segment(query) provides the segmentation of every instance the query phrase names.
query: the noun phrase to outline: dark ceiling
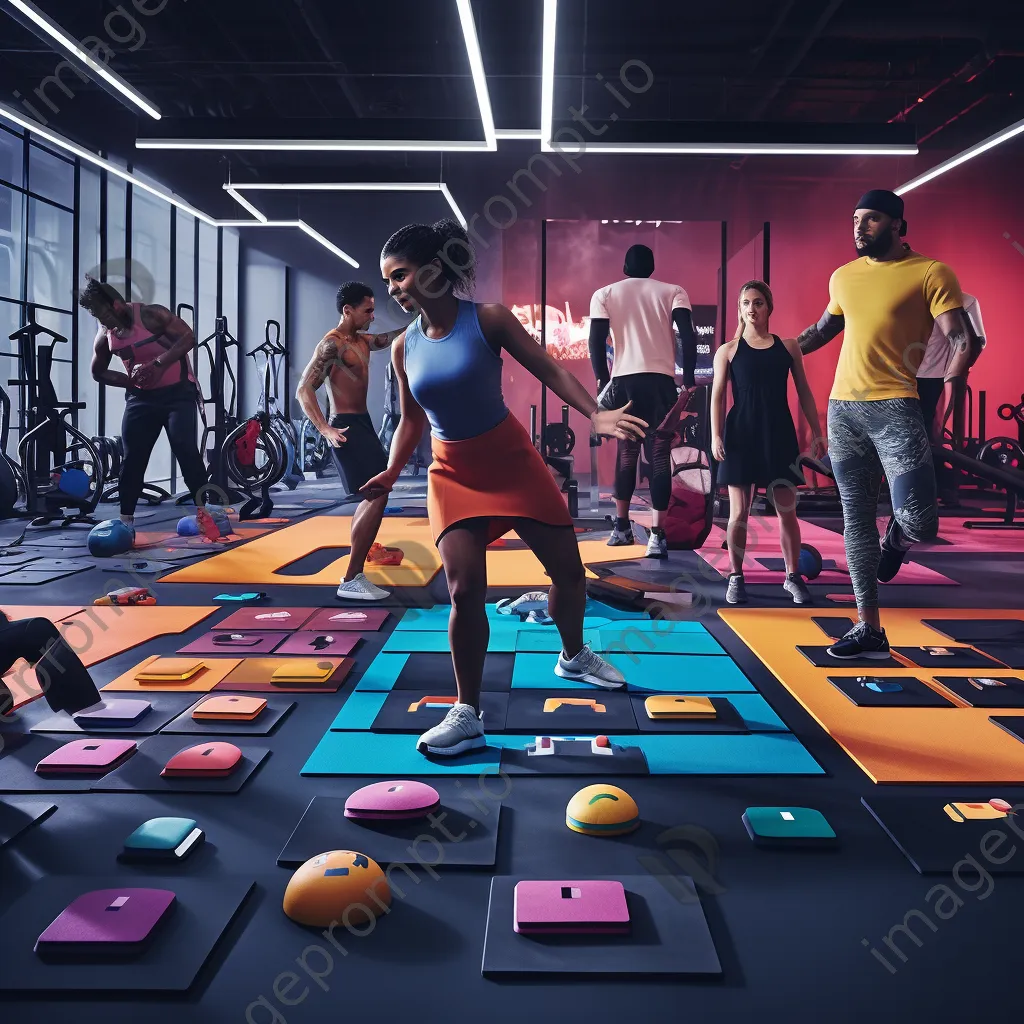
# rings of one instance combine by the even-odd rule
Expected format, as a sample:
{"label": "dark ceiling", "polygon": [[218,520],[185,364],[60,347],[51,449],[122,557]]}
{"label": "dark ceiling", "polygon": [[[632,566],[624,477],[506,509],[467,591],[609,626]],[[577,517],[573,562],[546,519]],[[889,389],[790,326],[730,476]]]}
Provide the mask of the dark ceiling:
{"label": "dark ceiling", "polygon": [[[37,6],[79,40],[95,37],[111,47],[109,66],[162,110],[161,122],[136,113],[92,83],[64,73],[73,98],[50,86],[51,108],[35,103],[54,128],[92,148],[117,153],[154,173],[163,166],[168,184],[197,203],[232,174],[237,181],[272,178],[354,180],[437,179],[444,161],[457,160],[462,171],[490,154],[384,153],[174,153],[134,151],[136,137],[320,137],[372,139],[482,139],[482,129],[455,0],[424,0],[408,5],[295,0],[37,0]],[[570,106],[604,119],[616,103],[607,90],[624,66],[649,68],[652,86],[634,99],[616,127],[620,138],[654,141],[723,133],[798,134],[842,126],[851,133],[883,133],[894,124],[939,159],[1024,117],[1024,33],[1019,0],[722,0],[706,3],[560,0],[558,11],[554,112],[557,123],[569,118]],[[539,130],[543,1],[474,0],[473,6],[496,128]],[[60,56],[11,17],[8,0],[0,0],[0,100],[15,107],[53,73]],[[214,216],[240,215],[228,199]]]}

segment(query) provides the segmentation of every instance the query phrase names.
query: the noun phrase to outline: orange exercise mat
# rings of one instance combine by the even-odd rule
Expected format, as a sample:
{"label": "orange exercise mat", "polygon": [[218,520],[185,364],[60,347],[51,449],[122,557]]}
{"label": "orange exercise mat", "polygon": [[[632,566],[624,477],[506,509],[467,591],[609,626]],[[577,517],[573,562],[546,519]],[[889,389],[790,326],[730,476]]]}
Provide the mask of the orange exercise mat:
{"label": "orange exercise mat", "polygon": [[[827,668],[813,667],[797,646],[827,646],[831,641],[811,619],[826,614],[821,608],[739,609],[720,609],[719,615],[875,783],[981,784],[986,783],[1024,783],[1024,744],[989,721],[989,716],[1020,714],[1024,711],[969,707],[935,682],[935,675],[971,677],[981,674],[979,669],[941,669],[914,667],[848,668],[839,660]],[[957,706],[950,708],[902,707],[858,707],[828,680],[829,676],[857,677],[867,675],[917,678]],[[891,647],[950,646],[950,639],[924,625],[923,619],[977,619],[1020,618],[1020,611],[984,609],[883,609],[881,616]],[[984,669],[985,677],[1020,676],[1009,669]]]}
{"label": "orange exercise mat", "polygon": [[[320,516],[295,524],[249,543],[244,548],[221,553],[163,576],[161,582],[262,586],[275,584],[336,586],[346,569],[349,556],[342,556],[314,575],[292,575],[281,573],[283,568],[320,549],[350,544],[350,519],[346,517],[326,517]],[[366,566],[365,573],[372,582],[383,587],[426,586],[441,567],[440,557],[432,541],[428,520],[385,516],[377,542],[385,546],[401,548],[405,556],[401,566]],[[486,552],[488,580],[490,586],[526,587],[549,586],[550,581],[537,557],[529,550],[492,547]],[[645,551],[643,544],[610,549],[604,541],[586,540],[578,543],[583,561],[597,563],[635,559]],[[588,570],[588,578],[598,578]]]}
{"label": "orange exercise mat", "polygon": [[[217,684],[217,689],[229,689],[244,692],[332,693],[338,690],[352,669],[354,662],[352,658],[301,658],[272,657],[242,659],[235,669]],[[322,666],[324,671],[305,681],[298,675],[289,675],[283,670],[301,663],[304,667]],[[283,677],[275,680],[275,676]]]}
{"label": "orange exercise mat", "polygon": [[[158,682],[136,679],[137,675],[144,670],[152,671],[160,662],[167,662],[170,658],[158,656],[154,656],[146,659],[102,688],[103,691],[188,692],[209,692],[239,665],[239,659],[201,658],[185,660],[202,661],[204,668],[187,680],[180,682]],[[183,659],[173,658],[178,661]]]}
{"label": "orange exercise mat", "polygon": [[[37,606],[18,609],[19,613],[31,610],[33,614],[48,618],[57,623],[61,634],[87,667],[125,652],[156,637],[180,633],[192,628],[216,611],[215,607],[175,606],[159,606],[93,606],[83,610],[77,607]],[[18,662],[4,679],[15,698],[15,709],[37,698],[42,694],[33,670],[24,662]]]}

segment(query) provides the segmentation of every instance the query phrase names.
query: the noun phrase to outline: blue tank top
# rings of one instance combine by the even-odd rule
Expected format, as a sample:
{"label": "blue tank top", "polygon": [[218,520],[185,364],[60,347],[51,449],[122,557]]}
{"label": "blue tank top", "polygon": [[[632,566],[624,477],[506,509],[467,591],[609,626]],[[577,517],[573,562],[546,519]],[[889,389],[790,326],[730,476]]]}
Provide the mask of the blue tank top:
{"label": "blue tank top", "polygon": [[459,300],[459,307],[455,325],[447,336],[437,339],[425,336],[419,317],[406,329],[404,351],[405,370],[411,392],[428,417],[432,435],[442,440],[455,441],[479,436],[501,423],[509,413],[503,398],[501,379],[503,359],[493,351],[482,333],[475,302]]}

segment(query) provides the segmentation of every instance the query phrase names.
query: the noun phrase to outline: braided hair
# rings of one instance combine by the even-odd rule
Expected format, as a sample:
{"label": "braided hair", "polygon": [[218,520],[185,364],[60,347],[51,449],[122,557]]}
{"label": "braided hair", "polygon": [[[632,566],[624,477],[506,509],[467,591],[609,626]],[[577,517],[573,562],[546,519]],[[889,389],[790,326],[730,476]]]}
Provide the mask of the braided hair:
{"label": "braided hair", "polygon": [[386,242],[381,253],[381,260],[394,257],[405,259],[419,267],[428,266],[433,260],[441,260],[440,274],[452,285],[453,291],[469,296],[472,292],[475,281],[476,262],[475,253],[466,231],[458,222],[450,218],[438,221],[432,225],[420,224],[410,224],[396,231]]}

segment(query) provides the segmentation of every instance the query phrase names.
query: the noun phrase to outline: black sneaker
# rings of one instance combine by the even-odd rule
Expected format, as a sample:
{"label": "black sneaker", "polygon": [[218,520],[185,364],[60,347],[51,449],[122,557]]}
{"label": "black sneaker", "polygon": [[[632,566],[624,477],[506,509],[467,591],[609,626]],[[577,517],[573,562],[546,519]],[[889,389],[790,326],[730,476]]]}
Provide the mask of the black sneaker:
{"label": "black sneaker", "polygon": [[876,629],[867,623],[859,622],[848,633],[828,649],[828,654],[837,659],[872,659],[883,660],[889,658],[890,654],[889,644],[884,630]]}
{"label": "black sneaker", "polygon": [[898,573],[902,565],[906,560],[908,552],[896,546],[892,540],[903,537],[902,531],[895,519],[890,517],[889,524],[880,545],[881,555],[876,577],[879,582],[886,583],[891,581]]}

